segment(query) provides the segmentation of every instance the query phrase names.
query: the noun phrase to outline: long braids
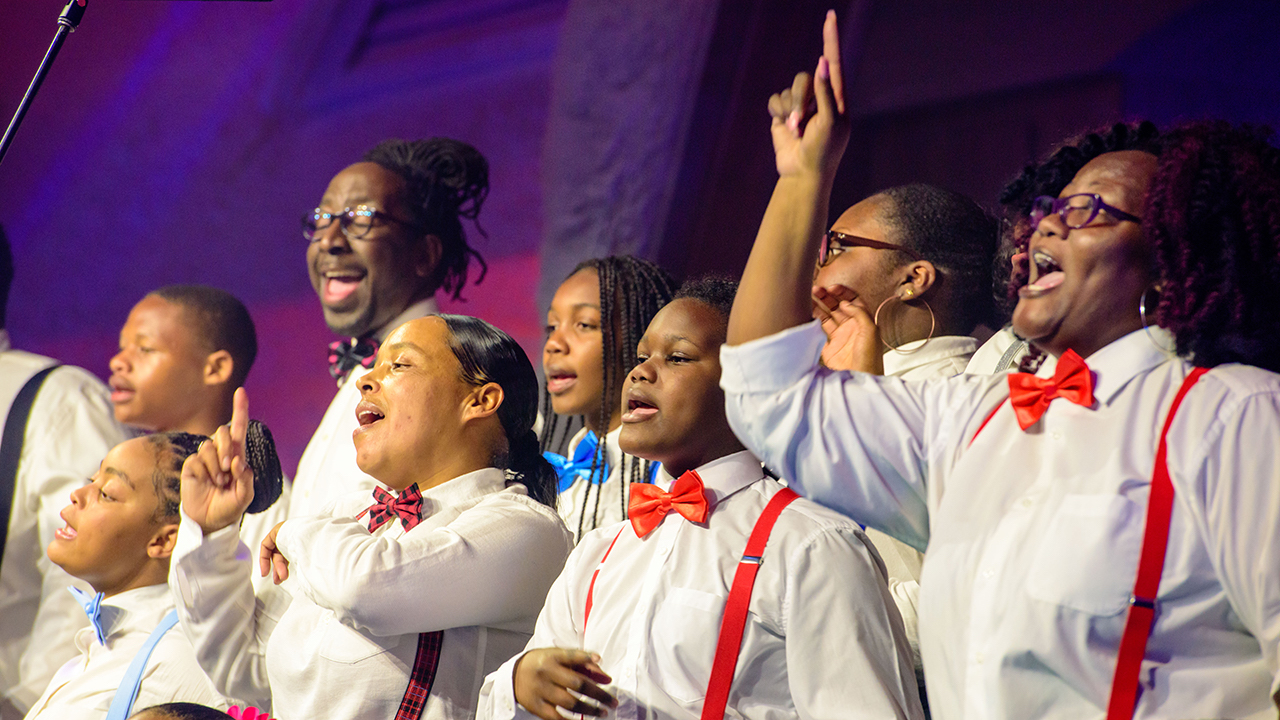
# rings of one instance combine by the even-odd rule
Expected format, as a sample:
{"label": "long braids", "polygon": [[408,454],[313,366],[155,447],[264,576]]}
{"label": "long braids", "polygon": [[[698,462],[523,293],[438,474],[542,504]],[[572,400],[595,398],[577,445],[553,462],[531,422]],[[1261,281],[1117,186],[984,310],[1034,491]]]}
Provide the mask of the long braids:
{"label": "long braids", "polygon": [[[603,258],[586,260],[574,268],[567,278],[587,268],[595,271],[599,282],[602,343],[602,365],[603,391],[594,425],[603,430],[595,451],[579,514],[577,537],[597,526],[600,500],[608,459],[606,438],[613,413],[620,403],[622,386],[627,373],[636,365],[636,347],[653,316],[669,302],[677,285],[670,275],[652,262],[631,256],[610,256]],[[627,487],[632,482],[646,482],[651,470],[651,462],[623,455],[619,476],[624,483],[620,491],[621,513],[626,515]],[[553,411],[548,394],[542,404],[544,423],[541,447],[546,450],[562,447],[555,440],[560,423]],[[592,524],[586,525],[589,506]],[[565,435],[572,424],[566,423]]]}

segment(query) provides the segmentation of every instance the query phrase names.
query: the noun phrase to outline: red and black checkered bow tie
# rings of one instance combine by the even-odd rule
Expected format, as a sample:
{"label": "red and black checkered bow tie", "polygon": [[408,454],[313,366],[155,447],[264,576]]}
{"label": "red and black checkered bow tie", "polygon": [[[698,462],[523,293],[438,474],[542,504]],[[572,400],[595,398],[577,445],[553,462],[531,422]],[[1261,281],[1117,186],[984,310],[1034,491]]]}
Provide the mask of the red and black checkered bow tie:
{"label": "red and black checkered bow tie", "polygon": [[329,344],[329,352],[328,359],[330,373],[340,387],[347,376],[357,365],[367,369],[373,366],[379,346],[379,341],[371,336],[363,338],[354,338],[350,341],[336,341]]}
{"label": "red and black checkered bow tie", "polygon": [[375,503],[357,515],[357,519],[369,513],[369,531],[373,532],[396,517],[399,517],[405,530],[410,530],[421,521],[422,496],[415,483],[401,492],[397,498],[381,488],[375,488],[373,492]]}

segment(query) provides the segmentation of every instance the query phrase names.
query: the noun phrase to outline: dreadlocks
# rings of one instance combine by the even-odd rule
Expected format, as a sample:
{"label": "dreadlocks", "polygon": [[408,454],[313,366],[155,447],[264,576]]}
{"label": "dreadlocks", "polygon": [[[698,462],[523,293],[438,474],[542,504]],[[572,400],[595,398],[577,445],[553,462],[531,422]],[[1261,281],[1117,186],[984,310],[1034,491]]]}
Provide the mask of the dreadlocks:
{"label": "dreadlocks", "polygon": [[[636,346],[652,318],[672,297],[676,284],[669,274],[651,262],[631,256],[611,256],[581,262],[565,279],[585,270],[595,271],[599,282],[601,323],[603,387],[598,414],[588,423],[584,417],[581,423],[600,428],[600,437],[590,471],[591,479],[583,496],[577,537],[596,526],[602,483],[607,461],[605,435],[614,412],[619,407],[622,388],[626,373],[636,365]],[[542,404],[544,426],[540,444],[542,451],[561,448],[566,439],[562,436],[557,443],[557,431],[567,436],[574,422],[570,420],[563,428],[552,407],[550,394],[545,394]],[[624,456],[621,477],[626,478],[625,483],[645,481],[649,476],[650,462]],[[621,492],[622,512],[625,517],[627,492]],[[586,527],[587,506],[591,502],[591,527]],[[596,490],[592,502],[592,486]]]}

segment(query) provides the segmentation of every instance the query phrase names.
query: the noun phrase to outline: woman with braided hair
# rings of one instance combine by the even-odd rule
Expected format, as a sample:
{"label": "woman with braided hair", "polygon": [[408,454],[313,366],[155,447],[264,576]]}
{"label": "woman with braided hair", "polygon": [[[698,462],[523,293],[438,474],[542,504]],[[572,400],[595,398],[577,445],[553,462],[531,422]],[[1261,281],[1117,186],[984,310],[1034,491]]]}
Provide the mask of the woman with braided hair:
{"label": "woman with braided hair", "polygon": [[[72,589],[90,618],[90,626],[78,631],[75,642],[81,653],[59,670],[27,717],[42,720],[125,720],[131,709],[172,702],[192,702],[224,709],[230,704],[202,672],[193,645],[175,624],[174,602],[167,581],[179,527],[180,476],[183,464],[208,437],[184,432],[166,432],[128,440],[112,449],[89,482],[71,494],[71,503],[60,512],[65,523],[47,549],[49,560],[91,585],[95,595]],[[252,420],[246,430],[246,460],[253,469],[254,501],[246,510],[256,513],[268,508],[281,493],[282,476],[272,437],[266,427]]]}
{"label": "woman with braided hair", "polygon": [[[543,424],[542,447],[560,475],[559,513],[577,540],[592,529],[626,518],[627,488],[632,482],[650,482],[656,469],[652,463],[625,455],[618,446],[618,433],[621,427],[621,388],[627,372],[636,365],[635,346],[654,315],[671,299],[676,284],[665,271],[648,261],[630,256],[612,256],[581,262],[558,288],[548,312],[543,358],[546,391],[542,407]],[[583,427],[569,440],[565,457],[552,451],[560,449],[576,415],[581,418]]]}
{"label": "woman with braided hair", "polygon": [[[555,510],[555,473],[541,456],[533,427],[538,405],[538,380],[529,359],[510,336],[478,318],[440,314],[409,321],[388,335],[372,370],[357,380],[361,394],[353,440],[358,466],[380,483],[372,494],[358,491],[334,502],[321,516],[290,518],[267,535],[255,559],[237,541],[235,525],[252,496],[251,477],[242,471],[236,420],[184,466],[181,531],[172,582],[179,601],[178,611],[205,670],[220,689],[280,717],[354,720],[405,717],[439,720],[472,716],[483,677],[525,645],[548,590],[573,545]],[[250,577],[254,567],[279,583],[256,594]],[[246,413],[242,391],[236,416]]]}
{"label": "woman with braided hair", "polygon": [[[1027,277],[1020,279],[1013,328],[1057,361],[1055,371],[916,382],[825,369],[817,362],[827,336],[814,324],[794,327],[795,299],[806,299],[811,277],[794,269],[818,247],[829,185],[850,130],[839,70],[838,36],[831,16],[816,77],[794,103],[771,102],[775,148],[788,163],[764,219],[737,297],[722,360],[729,419],[743,442],[803,494],[922,550],[927,547],[920,590],[920,639],[931,710],[936,718],[1274,717],[1280,678],[1280,471],[1280,361],[1280,155],[1269,132],[1217,122],[1188,124],[1165,133],[1147,148],[1103,152],[1083,162],[1057,194],[1030,202]],[[877,348],[868,310],[842,302],[854,340],[867,353]]]}

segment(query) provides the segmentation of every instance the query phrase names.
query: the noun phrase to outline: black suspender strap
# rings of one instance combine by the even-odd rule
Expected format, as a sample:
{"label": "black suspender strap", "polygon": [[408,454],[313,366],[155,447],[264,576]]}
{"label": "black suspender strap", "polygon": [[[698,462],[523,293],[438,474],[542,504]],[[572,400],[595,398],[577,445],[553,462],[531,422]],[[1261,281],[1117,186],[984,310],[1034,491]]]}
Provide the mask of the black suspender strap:
{"label": "black suspender strap", "polygon": [[54,365],[40,371],[30,378],[18,393],[10,407],[0,442],[0,559],[2,561],[9,525],[16,485],[18,468],[24,442],[25,431],[35,398],[46,378],[59,365]]}

